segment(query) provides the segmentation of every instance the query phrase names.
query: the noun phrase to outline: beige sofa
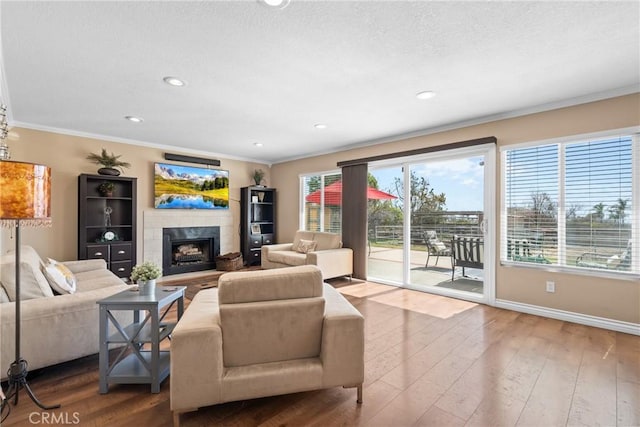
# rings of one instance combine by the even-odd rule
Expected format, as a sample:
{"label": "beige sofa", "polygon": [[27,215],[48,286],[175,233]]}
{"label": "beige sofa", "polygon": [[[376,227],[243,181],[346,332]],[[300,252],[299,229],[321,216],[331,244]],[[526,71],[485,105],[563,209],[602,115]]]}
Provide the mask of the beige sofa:
{"label": "beige sofa", "polygon": [[[99,349],[98,308],[96,301],[126,289],[128,285],[107,269],[103,259],[63,262],[74,274],[77,280],[77,290],[74,294],[55,295],[49,286],[47,279],[41,270],[41,259],[34,249],[28,246],[21,246],[21,355],[28,363],[29,371],[97,353]],[[15,359],[15,302],[5,302],[9,298],[14,299],[13,291],[4,291],[11,288],[15,275],[15,255],[10,253],[0,257],[0,272],[2,300],[0,304],[0,377],[5,380],[8,367]],[[130,322],[132,317],[129,313],[123,312],[117,318],[123,322]]]}
{"label": "beige sofa", "polygon": [[178,424],[180,413],[219,403],[340,386],[358,387],[358,402],[362,400],[362,385],[364,377],[364,320],[361,314],[339,293],[331,286],[323,282],[320,270],[314,266],[298,267],[260,271],[225,273],[219,280],[218,289],[201,290],[195,297],[174,329],[171,345],[171,375],[170,392],[171,408],[174,412],[174,424]]}
{"label": "beige sofa", "polygon": [[[321,268],[324,280],[341,276],[351,276],[353,272],[353,253],[351,248],[343,248],[340,235],[334,233],[301,231],[297,231],[292,243],[266,245],[262,246],[261,261],[261,268],[266,269],[305,265],[315,265]],[[313,241],[316,246],[304,254],[305,248],[300,245],[305,242]]]}

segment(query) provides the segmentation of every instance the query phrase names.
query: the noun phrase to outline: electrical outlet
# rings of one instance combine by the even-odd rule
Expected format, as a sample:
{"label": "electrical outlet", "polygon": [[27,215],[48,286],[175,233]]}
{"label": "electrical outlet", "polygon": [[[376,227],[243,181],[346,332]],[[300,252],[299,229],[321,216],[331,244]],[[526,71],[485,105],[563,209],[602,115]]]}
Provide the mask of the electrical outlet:
{"label": "electrical outlet", "polygon": [[555,282],[551,281],[547,281],[546,284],[546,292],[553,293],[555,292]]}

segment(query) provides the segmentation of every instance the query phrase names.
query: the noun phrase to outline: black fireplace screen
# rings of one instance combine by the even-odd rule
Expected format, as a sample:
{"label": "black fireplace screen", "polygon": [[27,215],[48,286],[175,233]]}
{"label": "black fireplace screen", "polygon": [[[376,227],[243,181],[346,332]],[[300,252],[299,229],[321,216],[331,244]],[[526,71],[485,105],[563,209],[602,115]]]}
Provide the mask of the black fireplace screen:
{"label": "black fireplace screen", "polygon": [[220,252],[220,234],[219,227],[197,227],[163,228],[163,275],[169,275],[190,272],[215,269],[215,258]]}

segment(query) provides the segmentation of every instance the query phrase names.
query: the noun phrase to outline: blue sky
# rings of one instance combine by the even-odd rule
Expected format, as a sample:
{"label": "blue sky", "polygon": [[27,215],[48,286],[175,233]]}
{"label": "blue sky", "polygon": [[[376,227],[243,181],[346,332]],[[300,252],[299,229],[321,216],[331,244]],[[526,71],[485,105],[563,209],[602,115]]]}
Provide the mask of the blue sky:
{"label": "blue sky", "polygon": [[[424,176],[436,193],[445,193],[447,199],[446,210],[453,211],[466,211],[483,210],[483,178],[484,168],[480,164],[483,158],[478,156],[468,158],[443,161],[434,161],[427,163],[414,164],[410,167],[420,176]],[[402,177],[402,172],[400,167],[380,169],[369,169],[378,181],[379,188],[384,191],[388,191],[392,188],[394,177]]]}

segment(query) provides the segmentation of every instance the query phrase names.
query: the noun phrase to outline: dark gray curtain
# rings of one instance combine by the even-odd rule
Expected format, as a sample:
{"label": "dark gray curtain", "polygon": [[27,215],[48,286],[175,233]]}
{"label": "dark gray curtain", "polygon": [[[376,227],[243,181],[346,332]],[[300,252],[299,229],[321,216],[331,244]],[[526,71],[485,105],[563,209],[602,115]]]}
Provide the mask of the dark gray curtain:
{"label": "dark gray curtain", "polygon": [[354,260],[353,258],[354,268],[353,277],[360,279],[366,279],[367,275],[367,206],[368,168],[366,163],[354,165],[346,166],[342,168],[342,235],[343,245],[353,250]]}

